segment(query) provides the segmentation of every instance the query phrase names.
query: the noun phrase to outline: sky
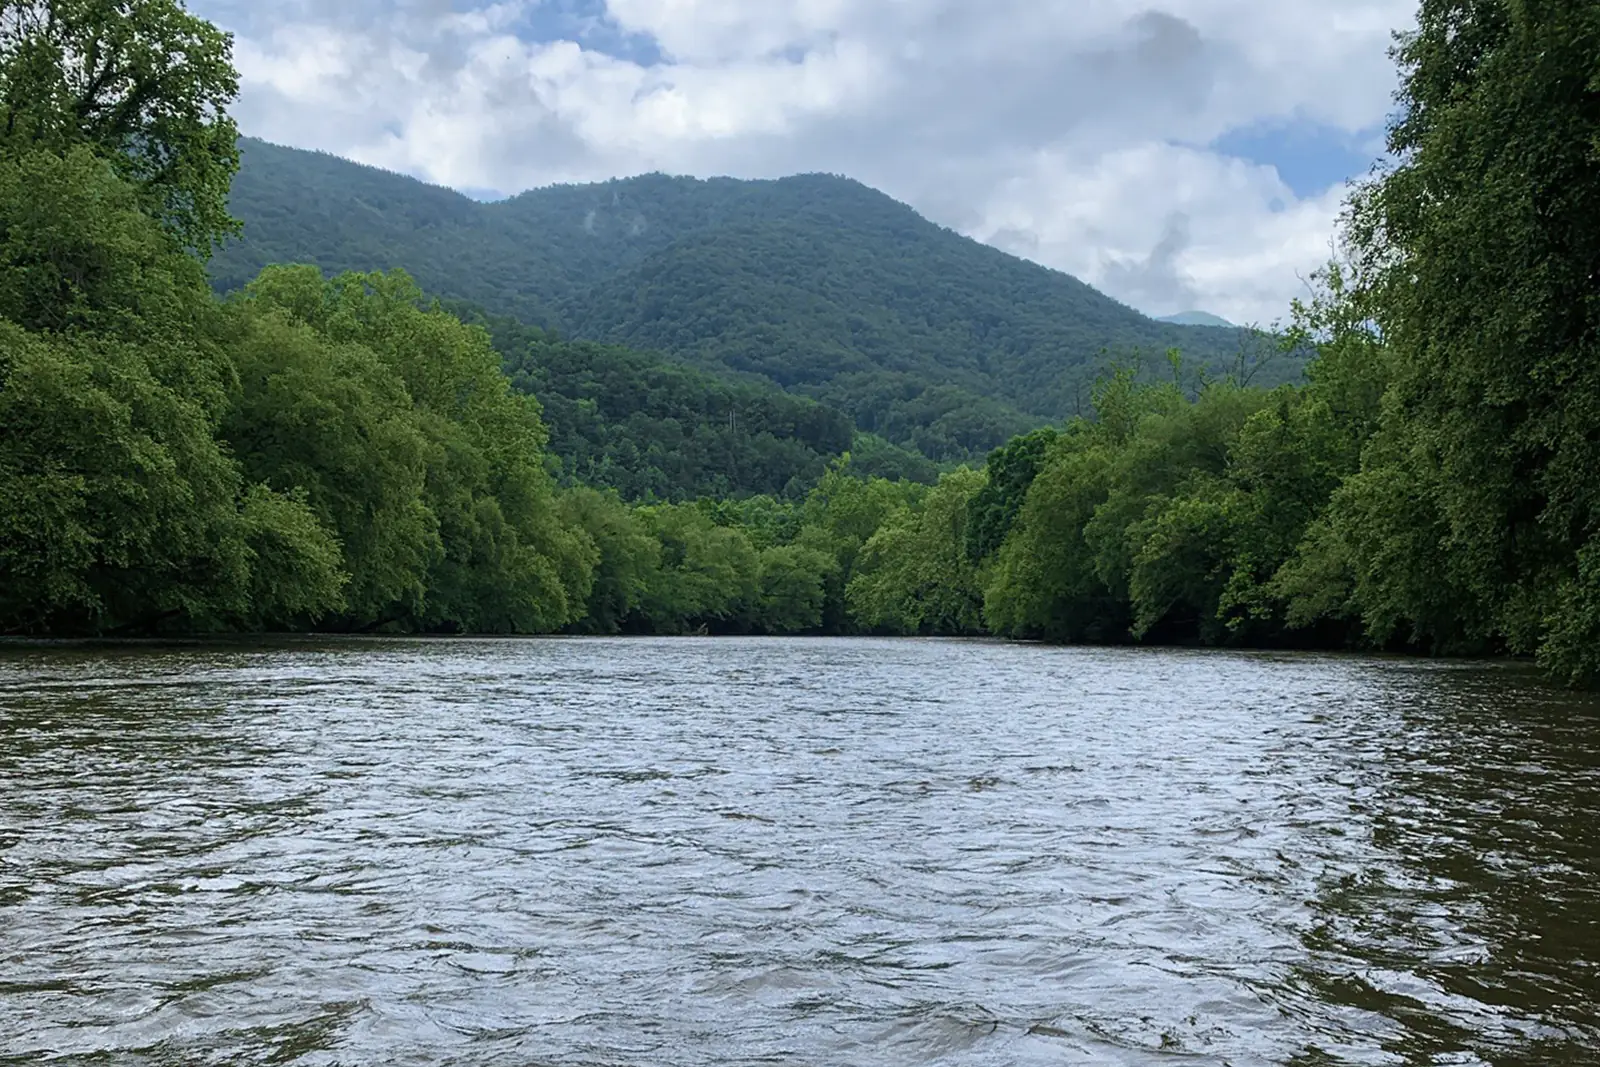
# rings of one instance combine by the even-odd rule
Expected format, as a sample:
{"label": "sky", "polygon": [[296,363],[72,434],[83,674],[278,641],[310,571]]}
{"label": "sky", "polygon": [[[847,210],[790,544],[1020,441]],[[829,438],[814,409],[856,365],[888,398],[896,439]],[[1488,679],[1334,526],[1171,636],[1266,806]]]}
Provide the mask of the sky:
{"label": "sky", "polygon": [[754,178],[809,172],[840,173],[872,185],[958,232],[1067,272],[1152,315],[1202,308],[1237,322],[1269,325],[1284,318],[1310,273],[1329,258],[1347,183],[1366,174],[1380,152],[1396,81],[1388,51],[1394,31],[1411,25],[1415,0],[1165,0],[1164,8],[1143,0],[500,0],[190,0],[191,9],[233,32],[242,85],[235,113],[243,132],[282,144],[319,149],[491,199],[551,183],[593,181],[648,172]]}

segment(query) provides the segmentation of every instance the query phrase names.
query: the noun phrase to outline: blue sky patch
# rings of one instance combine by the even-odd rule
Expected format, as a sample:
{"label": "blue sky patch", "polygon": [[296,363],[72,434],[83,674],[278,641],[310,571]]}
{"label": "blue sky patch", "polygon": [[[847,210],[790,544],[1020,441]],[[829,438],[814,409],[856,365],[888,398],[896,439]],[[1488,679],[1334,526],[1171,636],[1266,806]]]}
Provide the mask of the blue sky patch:
{"label": "blue sky patch", "polygon": [[608,14],[603,0],[540,0],[522,21],[518,34],[526,41],[541,43],[562,40],[576,41],[585,49],[646,66],[656,66],[665,60],[655,40],[651,36],[623,31]]}
{"label": "blue sky patch", "polygon": [[1380,140],[1381,130],[1377,128],[1353,132],[1309,122],[1256,124],[1231,130],[1207,146],[1210,150],[1258,164],[1276,167],[1280,177],[1299,198],[1319,196],[1338,183],[1366,174],[1374,160],[1373,148]]}

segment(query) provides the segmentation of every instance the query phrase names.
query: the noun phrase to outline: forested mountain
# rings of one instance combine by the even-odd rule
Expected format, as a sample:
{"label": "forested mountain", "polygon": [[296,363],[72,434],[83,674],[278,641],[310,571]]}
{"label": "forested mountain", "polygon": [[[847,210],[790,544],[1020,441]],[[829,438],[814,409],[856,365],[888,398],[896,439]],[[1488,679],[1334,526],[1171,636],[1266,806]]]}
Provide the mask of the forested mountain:
{"label": "forested mountain", "polygon": [[564,339],[504,316],[491,316],[462,304],[451,308],[465,321],[487,329],[515,389],[539,398],[549,433],[549,449],[562,483],[614,489],[629,500],[669,500],[763,494],[799,497],[823,475],[829,462],[850,450],[855,468],[869,474],[928,483],[937,478],[937,467],[922,456],[855,430],[848,415],[809,398],[793,396],[766,382],[733,380],[625,348]]}
{"label": "forested mountain", "polygon": [[823,400],[853,416],[858,426],[942,460],[972,457],[1035,425],[1086,410],[1089,383],[1110,359],[1162,360],[1174,346],[1196,363],[1226,369],[1255,341],[1248,332],[1157,323],[1064,274],[1021,260],[937,226],[886,196],[845,178],[810,174],[773,181],[701,180],[652,175],[591,185],[547,187],[492,204],[334,157],[245,140],[230,203],[245,233],[212,261],[212,276],[219,290],[234,290],[271,262],[310,262],[330,272],[405,267],[426,291],[570,336],[662,353],[718,373],[734,372]]}

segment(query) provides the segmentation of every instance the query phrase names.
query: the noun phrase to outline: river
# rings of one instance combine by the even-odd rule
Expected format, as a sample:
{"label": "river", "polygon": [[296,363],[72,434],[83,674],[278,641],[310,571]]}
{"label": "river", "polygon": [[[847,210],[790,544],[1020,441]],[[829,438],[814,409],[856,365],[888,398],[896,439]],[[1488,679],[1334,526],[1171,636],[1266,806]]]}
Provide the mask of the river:
{"label": "river", "polygon": [[986,642],[858,640],[305,640],[240,645],[0,646],[0,1063],[548,1065],[819,1064],[1563,1065],[1600,1063],[1600,700],[1543,687],[1524,667],[1325,656],[1051,648]]}

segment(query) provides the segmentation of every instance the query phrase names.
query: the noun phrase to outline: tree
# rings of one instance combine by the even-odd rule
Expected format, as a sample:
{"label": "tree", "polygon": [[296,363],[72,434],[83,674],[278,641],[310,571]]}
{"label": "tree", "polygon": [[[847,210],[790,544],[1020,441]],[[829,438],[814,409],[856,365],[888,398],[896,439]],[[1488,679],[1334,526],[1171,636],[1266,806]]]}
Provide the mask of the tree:
{"label": "tree", "polygon": [[784,634],[818,630],[822,625],[828,583],[837,569],[837,562],[830,556],[817,550],[794,545],[768,547],[759,554],[759,587],[752,617],[754,627],[768,634]]}
{"label": "tree", "polygon": [[231,36],[185,11],[179,0],[0,0],[0,144],[13,151],[40,149],[59,154],[84,144],[109,161],[139,194],[144,207],[185,247],[203,256],[237,227],[227,212],[228,187],[238,166],[237,128],[225,110],[238,93],[238,76],[231,63]]}
{"label": "tree", "polygon": [[[277,323],[274,340],[253,352],[245,347],[246,402],[254,404],[230,431],[259,458],[264,476],[303,483],[366,563],[351,591],[369,593],[368,579],[378,582],[365,624],[444,630],[540,632],[557,629],[581,616],[598,552],[591,539],[562,520],[544,461],[545,434],[536,400],[513,392],[486,334],[429,304],[404,272],[342,275],[326,282],[314,266],[270,268],[245,290],[238,304],[244,312]],[[295,354],[294,345],[320,345],[322,354]]]}
{"label": "tree", "polygon": [[849,453],[834,463],[807,496],[802,510],[803,526],[796,542],[832,557],[839,565],[829,575],[823,625],[832,632],[845,629],[849,616],[845,592],[854,573],[855,562],[863,546],[894,512],[922,499],[928,487],[910,482],[891,482],[880,477],[861,478],[853,476]]}
{"label": "tree", "polygon": [[743,531],[716,525],[704,512],[691,506],[657,505],[638,509],[643,522],[660,546],[659,565],[647,576],[642,592],[641,615],[653,632],[676,633],[696,626],[717,627],[747,617],[759,593],[760,558]]}
{"label": "tree", "polygon": [[0,574],[0,628],[42,632],[102,632],[126,627],[208,629],[322,615],[342,602],[336,547],[299,498],[250,484],[215,436],[233,374],[203,274],[140,209],[133,190],[80,145],[59,156],[36,150],[0,154]]}
{"label": "tree", "polygon": [[191,631],[254,625],[322,615],[342,604],[337,546],[300,499],[243,484],[238,470],[214,439],[206,411],[156,375],[138,347],[106,338],[31,336],[10,323],[0,322],[0,574],[0,629],[53,633],[98,632],[172,624]]}
{"label": "tree", "polygon": [[984,473],[963,468],[943,476],[920,507],[902,509],[886,521],[865,544],[846,594],[854,616],[865,627],[909,634],[970,634],[983,632],[983,594],[976,566],[966,553],[972,504],[986,484]]}
{"label": "tree", "polygon": [[1110,492],[1112,451],[1097,435],[1081,431],[1062,435],[1031,485],[1012,531],[1001,548],[985,591],[984,616],[992,631],[1008,636],[1063,641],[1116,641],[1126,636],[1130,616],[1125,597],[1114,594],[1098,571],[1094,552],[1083,534]]}
{"label": "tree", "polygon": [[581,486],[564,492],[559,497],[560,514],[567,523],[584,532],[599,552],[582,617],[573,624],[573,629],[584,633],[615,634],[640,610],[647,581],[660,566],[661,544],[645,530],[643,522],[615,494]]}
{"label": "tree", "polygon": [[428,575],[444,552],[438,518],[426,501],[428,438],[404,385],[363,345],[333,343],[276,307],[245,303],[235,308],[238,334],[230,345],[238,380],[220,431],[249,478],[284,492],[298,492],[342,545],[342,565],[348,572],[344,621],[359,627],[390,616],[396,608],[420,615],[426,600]]}
{"label": "tree", "polygon": [[1415,621],[1419,637],[1438,647],[1543,650],[1553,667],[1572,677],[1600,672],[1600,632],[1570,630],[1593,614],[1571,606],[1595,601],[1593,557],[1600,528],[1600,288],[1600,8],[1590,0],[1422,0],[1417,30],[1401,37],[1395,54],[1404,78],[1388,145],[1398,162],[1364,188],[1351,204],[1348,227],[1362,289],[1396,362],[1383,422],[1360,477],[1346,492],[1335,534],[1352,547],[1364,576],[1358,596],[1373,619]]}
{"label": "tree", "polygon": [[171,372],[195,383],[203,379],[219,400],[222,382],[216,375],[225,362],[214,346],[215,307],[201,265],[181,252],[142,209],[136,191],[88,148],[78,145],[59,155],[41,150],[0,152],[0,315],[32,331],[86,331],[138,341]]}
{"label": "tree", "polygon": [[987,481],[972,499],[970,506],[971,512],[965,528],[965,551],[972,562],[989,558],[998,551],[1022,507],[1028,490],[1058,434],[1054,428],[1046,427],[1016,438],[989,454],[986,464]]}

